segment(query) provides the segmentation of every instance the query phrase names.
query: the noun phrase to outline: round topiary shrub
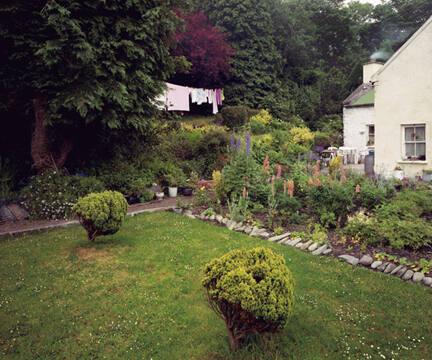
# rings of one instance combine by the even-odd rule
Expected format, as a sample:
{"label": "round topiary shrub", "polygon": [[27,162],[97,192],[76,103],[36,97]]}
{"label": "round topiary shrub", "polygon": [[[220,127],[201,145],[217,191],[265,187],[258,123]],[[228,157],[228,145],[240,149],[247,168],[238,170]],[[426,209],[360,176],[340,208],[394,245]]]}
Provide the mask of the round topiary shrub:
{"label": "round topiary shrub", "polygon": [[100,193],[93,193],[79,199],[73,208],[74,211],[77,215],[81,224],[87,231],[89,241],[94,241],[97,236],[114,234],[119,230],[127,213],[128,204],[121,193],[114,191],[105,191]]}
{"label": "round topiary shrub", "polygon": [[213,260],[206,265],[202,282],[207,291],[207,297],[210,305],[217,315],[225,321],[228,332],[231,350],[237,349],[246,334],[255,333],[275,332],[283,328],[292,312],[294,293],[294,281],[290,271],[286,266],[283,257],[274,253],[270,250],[261,247],[250,250],[234,250],[219,258]]}

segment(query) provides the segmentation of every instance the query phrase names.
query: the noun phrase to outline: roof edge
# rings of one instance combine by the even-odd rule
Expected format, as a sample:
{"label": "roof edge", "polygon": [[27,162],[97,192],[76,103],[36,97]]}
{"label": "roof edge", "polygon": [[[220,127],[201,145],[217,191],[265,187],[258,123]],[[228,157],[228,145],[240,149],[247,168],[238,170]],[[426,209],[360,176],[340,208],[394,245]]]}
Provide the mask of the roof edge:
{"label": "roof edge", "polygon": [[410,37],[385,63],[383,67],[376,72],[376,73],[372,75],[372,81],[376,81],[378,76],[384,71],[385,71],[388,66],[416,39],[428,26],[432,24],[432,16]]}

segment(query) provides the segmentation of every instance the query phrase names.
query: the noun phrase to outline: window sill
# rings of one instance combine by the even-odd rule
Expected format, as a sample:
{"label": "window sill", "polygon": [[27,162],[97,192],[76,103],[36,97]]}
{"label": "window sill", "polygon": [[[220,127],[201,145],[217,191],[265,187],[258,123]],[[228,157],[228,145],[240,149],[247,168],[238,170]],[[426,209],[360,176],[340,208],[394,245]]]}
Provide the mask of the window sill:
{"label": "window sill", "polygon": [[426,160],[403,160],[401,161],[396,162],[399,164],[417,164],[424,165],[428,163]]}

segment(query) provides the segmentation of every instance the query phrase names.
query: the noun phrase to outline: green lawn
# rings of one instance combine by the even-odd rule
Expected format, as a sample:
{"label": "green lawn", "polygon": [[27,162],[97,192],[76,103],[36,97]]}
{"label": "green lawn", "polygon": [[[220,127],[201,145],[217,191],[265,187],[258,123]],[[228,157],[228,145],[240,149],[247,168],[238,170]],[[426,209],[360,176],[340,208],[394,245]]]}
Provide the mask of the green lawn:
{"label": "green lawn", "polygon": [[[430,359],[432,351],[431,337],[432,321],[432,289],[345,264],[331,258],[315,257],[292,248],[270,243],[180,215],[163,212],[128,218],[124,227],[114,236],[99,239],[95,245],[87,243],[85,231],[77,227],[30,235],[0,241],[0,358],[13,359],[340,359]],[[294,315],[281,335],[250,338],[241,350],[233,354],[229,352],[225,325],[207,306],[200,280],[203,265],[211,259],[235,248],[252,248],[258,246],[266,246],[283,255],[296,280]]]}

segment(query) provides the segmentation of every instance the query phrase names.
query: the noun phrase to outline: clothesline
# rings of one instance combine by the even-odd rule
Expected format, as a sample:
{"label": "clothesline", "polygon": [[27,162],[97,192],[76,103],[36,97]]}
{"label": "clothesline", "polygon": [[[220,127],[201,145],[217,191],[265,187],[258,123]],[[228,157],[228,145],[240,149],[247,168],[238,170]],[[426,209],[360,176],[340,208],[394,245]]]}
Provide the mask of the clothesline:
{"label": "clothesline", "polygon": [[222,105],[224,98],[223,89],[212,89],[196,88],[181,86],[169,83],[166,83],[167,87],[167,91],[156,99],[164,104],[165,108],[169,111],[190,111],[189,98],[191,102],[200,105],[204,103],[208,103],[213,105],[213,114],[218,113],[218,105]]}

